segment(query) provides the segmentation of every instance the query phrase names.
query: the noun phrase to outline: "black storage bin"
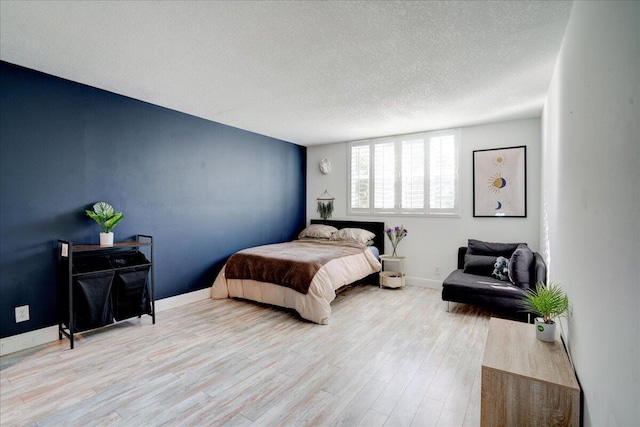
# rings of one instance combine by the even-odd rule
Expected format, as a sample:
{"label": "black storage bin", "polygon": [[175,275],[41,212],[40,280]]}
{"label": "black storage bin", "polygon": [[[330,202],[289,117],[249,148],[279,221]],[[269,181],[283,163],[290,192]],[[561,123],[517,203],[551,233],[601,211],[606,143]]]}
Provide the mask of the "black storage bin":
{"label": "black storage bin", "polygon": [[112,255],[111,263],[114,268],[120,268],[116,272],[112,293],[113,311],[113,317],[117,320],[121,320],[145,314],[151,314],[151,310],[150,293],[148,287],[148,275],[150,268],[150,263],[142,252],[124,252]]}
{"label": "black storage bin", "polygon": [[74,330],[79,331],[92,329],[113,323],[113,319],[110,298],[110,294],[114,277],[114,271],[108,271],[104,272],[92,273],[75,277],[73,285],[73,294],[75,308],[74,313]]}
{"label": "black storage bin", "polygon": [[[86,253],[75,257],[73,267],[74,280],[72,289],[74,302],[74,311],[73,318],[75,331],[82,331],[96,328],[113,323],[110,295],[114,277],[109,256],[104,254],[92,253]],[[62,304],[64,318],[68,319],[68,297],[64,297]],[[69,295],[67,290],[63,295]]]}
{"label": "black storage bin", "polygon": [[112,269],[110,254],[99,254],[85,253],[87,254],[76,255],[73,265],[73,274],[103,271]]}
{"label": "black storage bin", "polygon": [[138,251],[124,251],[117,253],[112,253],[110,261],[110,268],[115,268],[134,267],[150,263],[143,253]]}

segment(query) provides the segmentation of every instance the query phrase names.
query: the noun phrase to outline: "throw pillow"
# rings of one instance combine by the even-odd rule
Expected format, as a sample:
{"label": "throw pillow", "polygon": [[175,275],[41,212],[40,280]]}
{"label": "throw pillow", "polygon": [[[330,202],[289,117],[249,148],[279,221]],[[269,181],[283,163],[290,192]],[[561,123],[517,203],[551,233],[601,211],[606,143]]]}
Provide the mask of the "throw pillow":
{"label": "throw pillow", "polygon": [[513,253],[509,262],[509,278],[511,282],[520,287],[525,288],[530,287],[530,267],[534,259],[533,253],[526,244],[520,244],[517,249]]}
{"label": "throw pillow", "polygon": [[311,224],[302,231],[298,236],[300,239],[305,238],[320,238],[329,239],[334,232],[338,231],[338,229],[332,226],[325,225],[319,224]]}
{"label": "throw pillow", "polygon": [[372,240],[375,236],[375,234],[367,230],[362,229],[358,228],[344,228],[337,231],[332,234],[330,240],[339,240],[354,241],[362,244],[366,244],[370,240]]}
{"label": "throw pillow", "polygon": [[503,256],[509,259],[520,243],[498,243],[488,242],[472,239],[468,239],[468,243],[467,254],[474,255],[490,255],[496,257]]}
{"label": "throw pillow", "polygon": [[496,256],[484,255],[473,255],[465,254],[464,258],[465,262],[463,272],[466,273],[487,276],[491,276],[493,271],[496,260]]}

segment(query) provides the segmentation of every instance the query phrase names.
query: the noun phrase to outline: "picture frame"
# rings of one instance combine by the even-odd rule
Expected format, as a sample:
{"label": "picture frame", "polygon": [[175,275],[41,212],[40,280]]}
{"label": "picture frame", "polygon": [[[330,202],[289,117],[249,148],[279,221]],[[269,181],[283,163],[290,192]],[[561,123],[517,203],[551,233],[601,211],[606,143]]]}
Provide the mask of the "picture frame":
{"label": "picture frame", "polygon": [[473,150],[473,217],[516,217],[523,218],[527,216],[526,155],[526,145],[509,147],[478,150]]}

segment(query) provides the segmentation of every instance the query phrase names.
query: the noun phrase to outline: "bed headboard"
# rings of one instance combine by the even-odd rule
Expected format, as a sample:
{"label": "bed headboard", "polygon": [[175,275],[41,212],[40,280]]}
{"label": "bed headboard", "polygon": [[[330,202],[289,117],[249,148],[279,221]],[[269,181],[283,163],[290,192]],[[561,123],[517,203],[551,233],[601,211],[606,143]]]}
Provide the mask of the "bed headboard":
{"label": "bed headboard", "polygon": [[347,221],[334,220],[311,219],[310,224],[321,224],[333,226],[338,229],[347,228],[361,228],[372,232],[376,235],[373,240],[375,245],[379,250],[380,254],[384,254],[385,236],[385,226],[384,222]]}

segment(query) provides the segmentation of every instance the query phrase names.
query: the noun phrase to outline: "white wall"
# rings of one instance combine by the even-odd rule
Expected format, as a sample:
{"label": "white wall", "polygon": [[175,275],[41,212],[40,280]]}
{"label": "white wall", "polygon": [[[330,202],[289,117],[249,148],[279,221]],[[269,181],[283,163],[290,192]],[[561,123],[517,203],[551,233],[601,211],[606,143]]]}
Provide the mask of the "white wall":
{"label": "white wall", "polygon": [[[374,216],[347,216],[347,143],[343,143],[309,147],[307,153],[307,222],[312,218],[319,218],[316,199],[325,189],[335,197],[335,209],[332,219],[384,221],[388,226],[403,225],[408,229],[408,234],[398,247],[399,254],[407,256],[406,265],[407,283],[420,286],[439,287],[447,274],[456,268],[458,246],[465,246],[468,238],[499,242],[527,242],[534,251],[539,250],[540,198],[540,163],[541,123],[539,118],[534,118],[461,128],[461,160],[460,171],[461,195],[461,218],[451,218]],[[527,145],[527,194],[528,218],[473,218],[472,189],[472,150],[513,146]],[[325,157],[331,160],[333,169],[332,174],[324,175],[319,171],[318,162]],[[441,275],[435,275],[434,266],[440,266]],[[386,244],[391,248],[387,239]]]}
{"label": "white wall", "polygon": [[640,2],[574,2],[571,14],[543,114],[543,196],[544,206],[542,235],[548,235],[548,252],[550,280],[563,284],[573,306],[573,318],[562,323],[563,333],[584,393],[584,426],[639,426],[640,421],[640,133],[638,124],[640,117]]}

